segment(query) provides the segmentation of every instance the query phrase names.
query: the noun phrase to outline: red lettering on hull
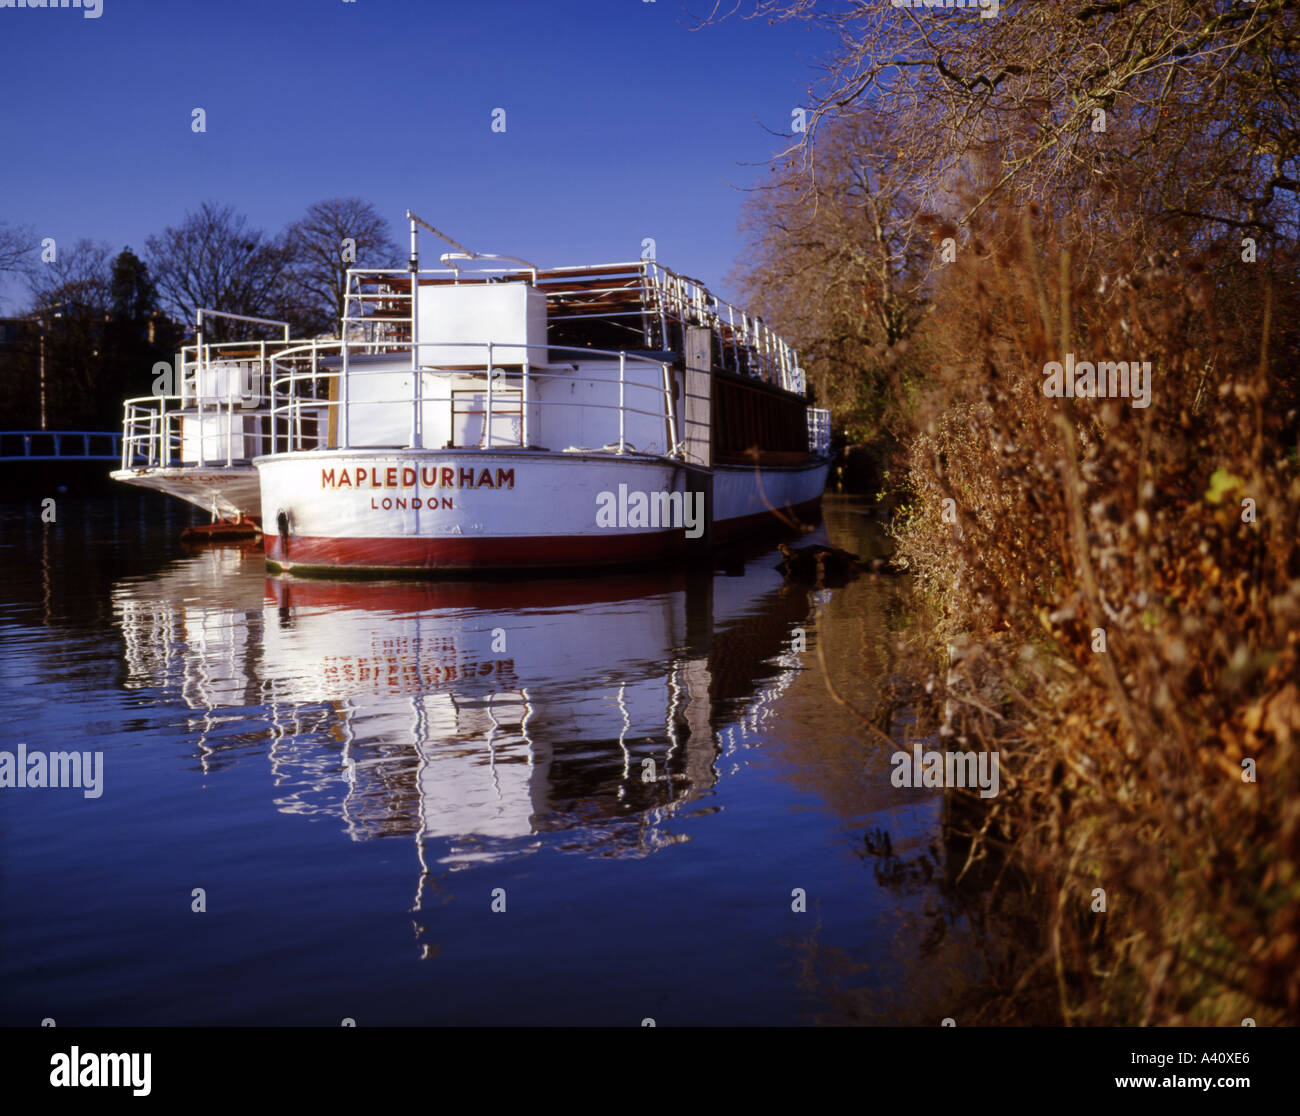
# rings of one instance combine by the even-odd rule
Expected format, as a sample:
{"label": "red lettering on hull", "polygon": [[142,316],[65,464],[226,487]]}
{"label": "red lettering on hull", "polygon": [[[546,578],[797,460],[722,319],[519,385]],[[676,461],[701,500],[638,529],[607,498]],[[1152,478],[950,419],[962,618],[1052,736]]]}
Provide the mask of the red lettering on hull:
{"label": "red lettering on hull", "polygon": [[321,489],[358,489],[364,486],[373,489],[428,489],[439,487],[446,489],[503,489],[513,489],[515,485],[515,469],[496,468],[494,475],[491,469],[482,468],[476,477],[473,468],[437,467],[392,466],[381,469],[374,467],[336,468],[321,468]]}

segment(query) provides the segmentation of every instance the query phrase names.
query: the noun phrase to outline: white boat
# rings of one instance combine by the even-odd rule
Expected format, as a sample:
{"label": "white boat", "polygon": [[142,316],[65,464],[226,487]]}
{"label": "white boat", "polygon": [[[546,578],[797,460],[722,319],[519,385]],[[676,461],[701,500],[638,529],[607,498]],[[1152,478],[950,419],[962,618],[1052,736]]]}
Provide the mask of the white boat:
{"label": "white boat", "polygon": [[[211,507],[215,515],[262,520],[270,566],[299,573],[436,574],[528,568],[586,567],[650,561],[816,520],[829,465],[829,414],[808,408],[796,353],[761,321],[715,298],[699,283],[648,261],[546,269],[512,258],[450,251],[439,269],[419,269],[418,226],[437,232],[409,212],[412,257],[408,269],[351,269],[340,340],[196,346],[180,355],[183,389],[175,401],[129,401],[120,479],[161,489]],[[256,470],[258,501],[248,482]]]}

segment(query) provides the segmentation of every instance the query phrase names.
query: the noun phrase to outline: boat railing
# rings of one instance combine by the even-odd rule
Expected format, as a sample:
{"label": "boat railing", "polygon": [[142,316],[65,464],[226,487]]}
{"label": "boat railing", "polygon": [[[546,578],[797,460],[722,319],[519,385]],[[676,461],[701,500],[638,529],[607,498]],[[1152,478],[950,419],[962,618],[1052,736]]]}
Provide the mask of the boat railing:
{"label": "boat railing", "polygon": [[167,377],[159,377],[160,381],[172,380],[169,391],[125,400],[121,460],[122,469],[245,465],[268,444],[270,409],[270,356],[286,347],[286,342],[234,341],[183,346]]}
{"label": "boat railing", "polygon": [[831,444],[831,412],[826,409],[809,408],[807,413],[808,419],[809,451],[819,456],[829,456]]}
{"label": "boat railing", "polygon": [[685,325],[701,326],[710,329],[717,352],[718,362],[723,370],[764,380],[796,393],[803,393],[805,386],[803,372],[793,349],[757,316],[752,315],[712,294],[700,281],[672,272],[653,261],[645,261],[648,284],[660,308],[661,318]]}
{"label": "boat railing", "polygon": [[122,469],[231,466],[247,464],[270,448],[272,357],[289,350],[336,342],[326,339],[309,343],[300,340],[203,342],[183,346],[166,379],[171,380],[170,391],[125,400],[121,458]]}
{"label": "boat railing", "polygon": [[[419,375],[411,368],[373,367],[352,363],[367,346],[339,341],[316,341],[277,353],[271,360],[273,453],[332,448],[374,448],[372,439],[354,437],[353,431],[373,409],[400,407],[410,410],[400,448],[441,448],[426,445],[424,424],[433,407],[444,406],[452,448],[534,447],[546,424],[548,409],[602,413],[609,421],[592,446],[555,446],[549,448],[607,453],[646,453],[684,460],[686,445],[679,437],[679,407],[671,364],[639,353],[545,346],[548,364],[533,363],[528,355],[539,346],[501,343],[417,343]],[[546,383],[577,377],[586,383],[607,385],[613,402],[543,398]],[[456,416],[482,415],[482,433],[474,447],[453,447]],[[650,420],[663,439],[637,447],[629,437],[628,426],[634,416]],[[402,376],[410,385],[401,395],[371,390],[376,378]],[[437,368],[438,351],[455,353],[456,365]],[[483,360],[467,366],[462,359],[468,350],[480,353]],[[458,404],[479,402],[483,409],[457,409]],[[507,419],[508,433],[500,433],[498,419]]]}
{"label": "boat railing", "polygon": [[179,465],[180,449],[180,428],[177,416],[181,409],[179,396],[148,396],[125,400],[121,463],[121,469],[146,468],[164,468],[174,463]]}
{"label": "boat railing", "polygon": [[[206,342],[202,335],[179,352],[171,391],[126,401],[121,449],[122,469],[243,465],[270,448],[275,436],[302,446],[321,435],[305,433],[312,423],[294,425],[293,408],[324,407],[347,441],[349,406],[346,374],[320,368],[323,355],[341,356],[344,372],[351,357],[412,352],[412,272],[395,269],[349,269],[342,339]],[[548,331],[596,322],[630,343],[623,349],[546,345],[550,353],[571,352],[586,360],[599,354],[620,361],[619,404],[586,403],[618,412],[617,438],[611,425],[609,444],[625,448],[627,416],[652,413],[672,427],[666,446],[671,457],[684,453],[670,391],[649,410],[627,406],[629,393],[635,403],[644,401],[646,384],[625,379],[628,362],[649,362],[683,347],[686,326],[705,327],[713,337],[711,369],[761,379],[802,394],[805,382],[794,351],[759,319],[716,298],[699,282],[672,272],[649,259],[625,263],[548,269],[491,265],[490,274],[457,268],[416,271],[417,282],[481,283],[492,277],[525,279],[544,292],[548,305]],[[554,372],[524,363],[524,395]],[[293,372],[291,399],[278,399],[272,380],[289,371]],[[491,369],[507,346],[483,344],[492,405]],[[203,310],[198,324],[213,316],[280,327],[282,323]],[[546,405],[533,391],[521,411],[521,425],[527,426],[530,411]],[[415,346],[422,355],[437,347],[415,339]],[[311,366],[310,376],[299,372],[304,360]],[[332,379],[339,399],[328,398]],[[366,400],[361,407],[395,401]],[[413,379],[417,396],[424,376]],[[672,378],[665,364],[664,384]]]}
{"label": "boat railing", "polygon": [[237,401],[205,402],[198,405],[189,397],[152,395],[125,400],[120,465],[122,469],[214,467],[246,465],[270,447],[270,408],[241,409]]}
{"label": "boat railing", "polygon": [[[719,370],[762,380],[799,394],[805,390],[805,378],[794,349],[761,319],[713,295],[703,284],[648,259],[621,263],[546,269],[493,265],[485,271],[464,273],[459,268],[424,269],[414,272],[418,285],[482,283],[497,278],[530,282],[546,295],[549,324],[553,328],[581,322],[618,326],[627,337],[629,349],[668,350],[681,346],[685,326],[701,326],[711,331],[715,366]],[[409,345],[411,340],[412,272],[405,269],[349,269],[345,298],[344,335],[384,352]]]}

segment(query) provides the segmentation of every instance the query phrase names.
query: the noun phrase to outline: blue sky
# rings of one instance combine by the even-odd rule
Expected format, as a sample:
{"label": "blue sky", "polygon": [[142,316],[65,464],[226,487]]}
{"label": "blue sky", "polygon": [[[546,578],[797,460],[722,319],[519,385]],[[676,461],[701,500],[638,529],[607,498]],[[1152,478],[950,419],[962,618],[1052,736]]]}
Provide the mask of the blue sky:
{"label": "blue sky", "polygon": [[[763,129],[787,130],[829,41],[804,26],[737,19],[699,31],[681,0],[212,0],[103,0],[102,17],[88,20],[80,10],[0,10],[0,217],[68,245],[83,236],[142,251],[144,239],[207,199],[233,204],[257,225],[275,232],[318,199],[356,194],[375,203],[404,245],[403,212],[409,207],[474,250],[523,256],[545,266],[636,259],[643,237],[655,237],[660,261],[730,294],[724,279],[741,250],[737,224],[744,193],[780,140]],[[195,107],[207,111],[207,133],[190,130]],[[495,108],[506,109],[506,132],[490,130]],[[11,285],[0,292],[9,311],[23,292]],[[423,263],[434,263],[435,243],[422,235]],[[691,0],[691,10],[705,11],[713,0]]]}

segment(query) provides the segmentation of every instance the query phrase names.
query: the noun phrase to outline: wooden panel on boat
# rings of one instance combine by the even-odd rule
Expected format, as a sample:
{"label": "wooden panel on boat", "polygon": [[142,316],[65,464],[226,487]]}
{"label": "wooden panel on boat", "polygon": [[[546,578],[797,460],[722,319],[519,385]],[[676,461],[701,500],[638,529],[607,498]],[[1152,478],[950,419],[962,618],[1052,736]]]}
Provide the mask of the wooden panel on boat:
{"label": "wooden panel on boat", "polygon": [[808,453],[807,406],[803,398],[761,381],[748,381],[734,375],[715,373],[713,377],[713,404],[714,452],[716,461],[727,460],[755,448],[763,452],[791,453],[802,457]]}

